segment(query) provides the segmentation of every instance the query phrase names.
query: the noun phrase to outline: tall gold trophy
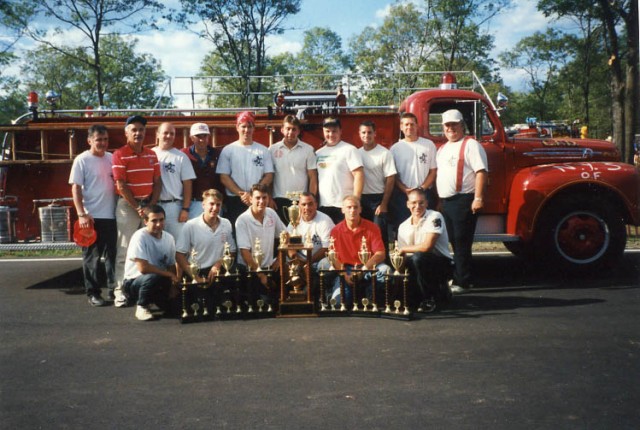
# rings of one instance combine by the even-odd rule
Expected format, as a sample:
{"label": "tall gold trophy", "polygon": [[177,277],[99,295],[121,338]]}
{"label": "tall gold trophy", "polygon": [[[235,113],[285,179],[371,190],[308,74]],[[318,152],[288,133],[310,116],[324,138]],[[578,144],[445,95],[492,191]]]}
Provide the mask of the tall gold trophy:
{"label": "tall gold trophy", "polygon": [[302,192],[300,191],[288,191],[285,196],[292,201],[292,205],[287,207],[283,208],[288,216],[289,221],[293,228],[291,234],[289,238],[289,244],[294,245],[302,245],[302,239],[301,235],[297,232],[297,227],[300,223],[301,214],[299,204],[298,206],[298,201]]}
{"label": "tall gold trophy", "polygon": [[197,252],[194,250],[192,250],[190,259],[191,261],[189,267],[190,275],[192,279],[192,283],[196,284],[197,283],[199,282],[199,277],[200,267],[197,261]]}
{"label": "tall gold trophy", "polygon": [[362,269],[365,270],[365,266],[369,259],[370,259],[371,255],[370,251],[368,250],[366,238],[363,236],[361,241],[361,245],[360,249],[358,253],[358,256],[363,265]]}
{"label": "tall gold trophy", "polygon": [[264,257],[264,253],[261,248],[261,243],[260,238],[256,237],[254,245],[252,252],[252,256],[257,266],[256,272],[261,272],[262,270],[262,261]]}
{"label": "tall gold trophy", "polygon": [[222,264],[225,270],[225,276],[231,276],[231,275],[230,271],[233,264],[233,257],[231,256],[230,249],[230,245],[227,241],[224,244],[224,251],[223,253]]}
{"label": "tall gold trophy", "polygon": [[399,252],[397,240],[395,242],[392,249],[389,254],[391,263],[395,270],[393,275],[398,276],[402,275],[399,270],[403,266],[404,262],[404,256]]}
{"label": "tall gold trophy", "polygon": [[337,253],[335,249],[335,239],[332,237],[330,237],[330,242],[327,253],[326,254],[328,260],[330,264],[330,266],[328,270],[332,270],[333,271],[337,270],[336,266],[337,264]]}

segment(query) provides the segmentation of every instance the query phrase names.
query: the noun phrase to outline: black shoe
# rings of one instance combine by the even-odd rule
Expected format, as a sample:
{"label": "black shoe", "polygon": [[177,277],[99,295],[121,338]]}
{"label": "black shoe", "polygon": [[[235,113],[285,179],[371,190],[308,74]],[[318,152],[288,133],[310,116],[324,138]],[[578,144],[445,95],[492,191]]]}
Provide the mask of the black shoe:
{"label": "black shoe", "polygon": [[88,302],[91,306],[96,307],[100,307],[105,306],[105,302],[99,294],[96,294],[88,296]]}
{"label": "black shoe", "polygon": [[113,289],[109,289],[108,291],[107,300],[113,302],[115,299],[115,294]]}
{"label": "black shoe", "polygon": [[421,302],[418,309],[416,310],[419,312],[427,313],[431,313],[435,311],[437,306],[436,307],[436,303],[433,299],[429,299]]}

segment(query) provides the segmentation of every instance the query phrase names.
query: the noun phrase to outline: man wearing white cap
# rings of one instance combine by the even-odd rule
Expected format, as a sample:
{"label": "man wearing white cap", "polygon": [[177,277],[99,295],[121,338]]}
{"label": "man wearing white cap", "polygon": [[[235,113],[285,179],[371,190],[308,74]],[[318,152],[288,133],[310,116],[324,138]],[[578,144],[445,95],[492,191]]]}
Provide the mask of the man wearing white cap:
{"label": "man wearing white cap", "polygon": [[239,136],[238,140],[224,147],[220,155],[217,171],[224,186],[228,197],[226,201],[226,216],[233,225],[240,214],[244,212],[251,204],[251,187],[257,183],[267,186],[271,185],[274,173],[271,155],[265,146],[252,140],[255,127],[255,115],[249,111],[243,111],[236,116],[236,129]]}
{"label": "man wearing white cap", "polygon": [[203,213],[202,196],[205,191],[215,189],[224,193],[224,188],[216,171],[218,160],[220,154],[221,148],[217,147],[213,147],[209,145],[210,133],[209,126],[204,123],[193,123],[190,129],[190,139],[193,144],[187,148],[182,149],[191,162],[196,177],[193,181],[192,190],[192,199],[189,214],[189,219],[194,219]]}
{"label": "man wearing white cap", "polygon": [[158,127],[156,134],[156,147],[152,148],[159,160],[162,183],[162,188],[159,201],[165,212],[165,230],[173,236],[176,241],[179,237],[183,226],[188,219],[192,194],[192,180],[196,178],[194,171],[188,157],[174,146],[176,131],[173,124],[165,122]]}
{"label": "man wearing white cap", "polygon": [[453,109],[442,113],[442,123],[448,142],[439,149],[436,160],[438,171],[436,182],[438,192],[441,202],[442,214],[445,220],[449,239],[453,247],[455,268],[452,289],[453,293],[462,293],[471,287],[471,251],[478,213],[483,207],[484,192],[487,179],[488,166],[486,153],[482,145],[472,138],[465,135],[465,124],[462,112]]}

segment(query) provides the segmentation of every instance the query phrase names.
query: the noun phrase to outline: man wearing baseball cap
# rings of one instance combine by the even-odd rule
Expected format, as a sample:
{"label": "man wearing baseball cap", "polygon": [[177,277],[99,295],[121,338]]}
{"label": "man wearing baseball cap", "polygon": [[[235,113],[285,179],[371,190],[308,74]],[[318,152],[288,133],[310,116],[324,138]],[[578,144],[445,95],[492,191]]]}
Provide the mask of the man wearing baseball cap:
{"label": "man wearing baseball cap", "polygon": [[258,183],[269,187],[272,183],[274,171],[271,155],[265,146],[252,140],[255,127],[255,115],[249,111],[243,111],[236,116],[236,129],[239,136],[238,140],[224,147],[221,152],[219,162],[216,170],[226,190],[227,200],[225,216],[234,225],[237,218],[242,213],[251,205],[251,195],[250,190],[253,185]]}
{"label": "man wearing baseball cap", "polygon": [[210,135],[210,130],[208,125],[204,123],[193,123],[190,129],[190,138],[192,145],[182,150],[187,156],[191,162],[196,177],[193,181],[192,188],[192,199],[189,214],[189,219],[194,219],[203,213],[202,196],[206,190],[215,189],[224,193],[224,188],[216,171],[216,169],[221,148],[217,147],[212,147],[209,145]]}
{"label": "man wearing baseball cap", "polygon": [[442,121],[444,133],[448,140],[438,151],[436,158],[438,172],[436,180],[437,189],[441,202],[441,207],[448,234],[454,253],[454,275],[453,284],[451,288],[453,293],[465,293],[471,286],[471,252],[477,219],[477,212],[483,208],[484,191],[487,179],[488,166],[486,152],[480,143],[474,139],[465,135],[465,122],[462,113],[457,110],[453,109],[442,113]]}

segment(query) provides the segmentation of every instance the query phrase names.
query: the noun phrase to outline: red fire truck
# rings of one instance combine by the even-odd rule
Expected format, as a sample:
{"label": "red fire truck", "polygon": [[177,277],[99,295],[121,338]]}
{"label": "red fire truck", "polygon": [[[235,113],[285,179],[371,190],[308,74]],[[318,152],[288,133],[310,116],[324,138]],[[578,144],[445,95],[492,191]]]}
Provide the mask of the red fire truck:
{"label": "red fire truck", "polygon": [[[389,147],[400,138],[399,112],[412,112],[418,117],[420,134],[440,145],[445,142],[440,116],[446,110],[454,108],[462,111],[469,134],[477,138],[486,150],[490,170],[484,208],[478,222],[475,241],[502,241],[515,254],[537,256],[570,268],[587,269],[618,261],[626,245],[626,225],[640,225],[640,176],[634,166],[620,162],[620,153],[611,142],[591,139],[508,137],[500,120],[499,111],[480,84],[481,92],[471,88],[458,88],[453,73],[443,73],[441,86],[416,91],[404,99],[398,108],[380,108],[348,106],[342,90],[332,93],[283,91],[273,97],[276,106],[254,109],[258,115],[254,140],[270,145],[281,138],[279,131],[283,115],[293,112],[303,121],[303,140],[319,148],[323,142],[321,124],[325,115],[338,115],[343,125],[343,140],[358,143],[358,126],[364,119],[376,122],[379,143]],[[4,235],[11,241],[39,241],[43,239],[43,216],[35,208],[53,201],[70,206],[69,172],[74,157],[87,148],[86,129],[94,123],[105,124],[109,130],[111,151],[124,144],[123,120],[131,111],[67,111],[39,110],[32,99],[31,112],[13,125],[0,127],[0,132],[4,132],[0,179],[3,212],[12,216],[16,232]],[[148,119],[146,145],[154,145],[155,129],[161,122],[169,121],[175,124],[177,131],[176,146],[188,146],[189,126],[195,122],[206,122],[211,128],[213,145],[223,146],[237,139],[233,109],[219,110],[211,109],[188,112],[173,109],[141,111]],[[75,214],[70,210],[68,225],[72,224]]]}

